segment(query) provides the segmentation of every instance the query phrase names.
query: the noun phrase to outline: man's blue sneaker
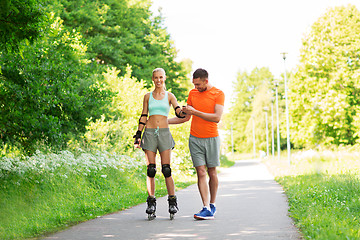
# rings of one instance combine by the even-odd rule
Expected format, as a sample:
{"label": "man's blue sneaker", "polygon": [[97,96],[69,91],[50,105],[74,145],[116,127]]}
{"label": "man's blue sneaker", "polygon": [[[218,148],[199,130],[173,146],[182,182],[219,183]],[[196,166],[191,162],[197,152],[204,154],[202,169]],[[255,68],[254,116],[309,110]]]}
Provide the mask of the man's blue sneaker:
{"label": "man's blue sneaker", "polygon": [[211,212],[215,217],[216,209],[215,205],[210,203],[210,210]]}
{"label": "man's blue sneaker", "polygon": [[211,211],[209,211],[206,207],[202,207],[204,208],[199,212],[200,213],[194,214],[194,218],[200,220],[205,220],[214,219],[214,216]]}

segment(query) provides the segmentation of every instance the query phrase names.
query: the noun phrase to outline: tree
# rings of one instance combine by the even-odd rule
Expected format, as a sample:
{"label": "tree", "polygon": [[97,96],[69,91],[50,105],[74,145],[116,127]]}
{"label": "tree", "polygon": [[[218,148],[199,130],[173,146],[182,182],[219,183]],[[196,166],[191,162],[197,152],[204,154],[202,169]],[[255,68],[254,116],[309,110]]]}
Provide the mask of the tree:
{"label": "tree", "polygon": [[[256,68],[251,71],[250,74],[246,72],[239,72],[237,78],[236,82],[234,82],[234,99],[231,104],[230,112],[225,117],[226,129],[230,129],[232,123],[233,125],[233,131],[235,151],[244,152],[251,152],[253,141],[253,129],[252,116],[255,122],[257,139],[256,140],[257,144],[256,145],[261,147],[263,150],[266,149],[266,144],[265,117],[263,107],[270,106],[272,93],[270,88],[274,77],[268,68],[262,67],[264,68]],[[230,140],[228,136],[227,140],[228,144]]]}
{"label": "tree", "polygon": [[2,142],[19,143],[27,151],[31,152],[39,141],[54,146],[64,146],[71,136],[86,132],[85,127],[88,123],[87,119],[91,117],[95,120],[100,117],[101,109],[109,92],[102,90],[101,76],[96,76],[98,70],[84,59],[86,48],[81,41],[81,35],[75,32],[70,33],[64,29],[59,18],[51,18],[48,27],[42,30],[47,33],[32,44],[22,43],[23,51],[21,55],[8,52],[0,54],[0,61],[2,72],[0,76],[0,138]]}
{"label": "tree", "polygon": [[166,87],[171,91],[181,100],[185,99],[186,95],[186,90],[179,85],[186,79],[186,73],[182,64],[175,61],[177,53],[174,44],[166,30],[162,25],[162,16],[153,16],[150,9],[151,0],[138,0],[134,1],[126,0],[107,0],[103,1],[97,0],[81,0],[77,1],[69,0],[58,0],[49,4],[49,9],[56,12],[64,21],[64,25],[70,30],[75,29],[81,33],[88,44],[88,59],[109,67],[114,66],[120,70],[120,74],[125,74],[127,65],[132,67],[132,74],[138,81],[143,80],[147,89],[152,86],[151,74],[153,69],[157,67],[161,67],[165,69],[167,76]]}
{"label": "tree", "polygon": [[360,114],[360,12],[355,6],[349,5],[330,9],[312,25],[310,32],[305,35],[302,46],[300,63],[291,82],[289,96],[291,100],[289,106],[291,117],[292,140],[298,147],[309,147],[319,144],[354,144],[359,137],[358,133],[360,129],[356,124],[356,119]]}
{"label": "tree", "polygon": [[46,15],[42,6],[41,1],[33,0],[29,0],[25,1],[21,0],[2,0],[0,3],[0,51],[6,50],[9,51],[19,50],[18,49],[20,42],[26,39],[32,42],[34,40],[40,35],[42,27],[43,22],[46,21]]}

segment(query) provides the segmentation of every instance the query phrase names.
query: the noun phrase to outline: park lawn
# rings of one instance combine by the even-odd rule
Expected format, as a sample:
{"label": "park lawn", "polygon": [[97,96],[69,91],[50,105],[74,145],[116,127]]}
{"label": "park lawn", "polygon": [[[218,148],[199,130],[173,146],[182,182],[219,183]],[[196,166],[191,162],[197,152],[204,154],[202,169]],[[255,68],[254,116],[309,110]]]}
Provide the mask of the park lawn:
{"label": "park lawn", "polygon": [[280,162],[276,159],[272,159],[264,161],[275,178],[283,187],[288,198],[290,209],[289,208],[290,215],[294,220],[296,225],[301,231],[305,239],[360,239],[360,163],[359,165],[360,155],[358,152],[339,151],[305,151],[292,154],[290,166],[285,156]]}

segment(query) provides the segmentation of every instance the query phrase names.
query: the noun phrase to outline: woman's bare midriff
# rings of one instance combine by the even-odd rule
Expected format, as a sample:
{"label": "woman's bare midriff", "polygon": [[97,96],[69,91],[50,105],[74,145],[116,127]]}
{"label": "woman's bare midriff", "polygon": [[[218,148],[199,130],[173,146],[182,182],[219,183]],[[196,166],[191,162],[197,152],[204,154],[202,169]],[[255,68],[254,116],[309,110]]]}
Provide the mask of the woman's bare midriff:
{"label": "woman's bare midriff", "polygon": [[153,115],[149,117],[146,124],[146,128],[169,128],[168,124],[168,120],[166,116],[158,115]]}

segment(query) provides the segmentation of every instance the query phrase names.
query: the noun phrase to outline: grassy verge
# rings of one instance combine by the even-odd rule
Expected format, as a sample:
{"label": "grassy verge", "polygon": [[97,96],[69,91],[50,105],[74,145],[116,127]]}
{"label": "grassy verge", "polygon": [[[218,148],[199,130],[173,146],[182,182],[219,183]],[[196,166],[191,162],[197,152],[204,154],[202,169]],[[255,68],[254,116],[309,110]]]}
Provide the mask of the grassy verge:
{"label": "grassy verge", "polygon": [[235,163],[230,156],[230,160],[227,156],[223,155],[221,155],[220,158],[220,166],[223,168],[227,168],[233,166]]}
{"label": "grassy verge", "polygon": [[[0,162],[0,239],[21,239],[39,236],[51,232],[57,231],[71,225],[109,213],[128,208],[144,202],[147,196],[146,185],[146,171],[142,158],[112,155],[107,153],[90,154],[86,153],[76,156],[66,151],[59,154],[46,154],[38,153],[33,157],[22,159],[11,159],[3,158]],[[160,197],[168,194],[162,174],[156,174],[156,195]],[[183,188],[195,182],[195,176],[184,177],[179,175],[179,180],[175,179],[177,189]]]}
{"label": "grassy verge", "polygon": [[[0,162],[0,239],[20,239],[36,237],[63,229],[71,225],[109,213],[125,209],[144,202],[147,198],[146,183],[146,167],[143,163],[143,156],[132,157],[110,154],[105,152],[92,154],[88,153],[81,153],[76,156],[70,152],[65,151],[58,154],[44,154],[40,152],[31,157],[15,158],[2,158]],[[187,164],[180,166],[174,165],[174,178],[177,191],[197,182],[193,169],[188,169]],[[164,178],[161,173],[156,175],[156,196],[161,197],[167,194]],[[221,155],[222,168],[232,166],[233,162]]]}
{"label": "grassy verge", "polygon": [[299,152],[292,155],[291,164],[290,166],[283,157],[283,161],[269,160],[265,162],[268,167],[277,180],[284,188],[289,200],[290,210],[290,215],[294,220],[306,239],[360,239],[360,181],[359,176],[360,172],[359,157],[359,153],[355,152],[351,153],[344,151],[324,151],[320,152],[310,151]]}
{"label": "grassy verge", "polygon": [[[36,236],[45,232],[58,230],[69,225],[111,212],[129,207],[145,198],[144,187],[141,180],[135,177],[135,171],[127,176],[121,176],[119,172],[115,170],[105,170],[98,174],[94,174],[90,177],[72,174],[67,174],[67,178],[64,179],[57,177],[46,179],[41,183],[23,182],[19,182],[19,185],[11,185],[1,191],[0,198],[1,205],[0,210],[2,216],[0,222],[1,227],[4,232],[0,232],[1,239],[15,239]],[[128,178],[132,175],[136,180],[134,181]],[[105,173],[107,177],[100,177]]]}

